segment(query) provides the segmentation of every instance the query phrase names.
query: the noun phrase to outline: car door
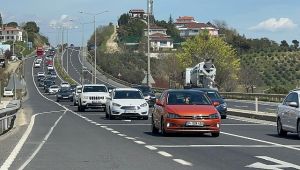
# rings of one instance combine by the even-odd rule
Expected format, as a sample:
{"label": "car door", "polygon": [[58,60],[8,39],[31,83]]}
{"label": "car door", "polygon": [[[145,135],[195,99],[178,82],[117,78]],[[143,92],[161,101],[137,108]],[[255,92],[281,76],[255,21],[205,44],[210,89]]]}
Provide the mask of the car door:
{"label": "car door", "polygon": [[296,102],[297,103],[297,107],[288,106],[290,107],[289,115],[288,116],[288,120],[289,126],[293,132],[297,132],[297,121],[299,110],[299,94],[295,92],[294,94],[293,92],[292,98],[292,102]]}
{"label": "car door", "polygon": [[283,103],[280,106],[279,104],[278,111],[278,115],[280,118],[282,125],[284,129],[288,128],[288,117],[290,106],[289,108],[288,103],[292,101],[292,99],[293,93],[290,93],[285,99]]}
{"label": "car door", "polygon": [[[161,105],[155,104],[153,112],[153,120],[156,126],[159,127],[160,123],[160,118],[163,113],[163,107]],[[162,93],[158,100],[159,103],[163,103],[162,102],[166,93],[164,93],[166,92]]]}

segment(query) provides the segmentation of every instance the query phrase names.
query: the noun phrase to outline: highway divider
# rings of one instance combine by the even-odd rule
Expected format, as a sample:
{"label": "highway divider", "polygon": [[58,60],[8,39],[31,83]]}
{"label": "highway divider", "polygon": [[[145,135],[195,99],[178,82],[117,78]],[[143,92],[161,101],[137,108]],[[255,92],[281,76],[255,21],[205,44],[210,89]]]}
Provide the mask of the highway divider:
{"label": "highway divider", "polygon": [[12,99],[6,107],[6,108],[0,110],[0,135],[3,134],[12,128],[14,124],[14,121],[17,115],[17,113],[21,106],[21,104],[20,100],[13,100]]}
{"label": "highway divider", "polygon": [[70,84],[75,84],[73,85],[77,84],[66,72],[62,67],[61,63],[60,62],[60,58],[58,57],[56,57],[61,55],[57,54],[55,58],[54,59],[54,66],[57,73],[62,79]]}

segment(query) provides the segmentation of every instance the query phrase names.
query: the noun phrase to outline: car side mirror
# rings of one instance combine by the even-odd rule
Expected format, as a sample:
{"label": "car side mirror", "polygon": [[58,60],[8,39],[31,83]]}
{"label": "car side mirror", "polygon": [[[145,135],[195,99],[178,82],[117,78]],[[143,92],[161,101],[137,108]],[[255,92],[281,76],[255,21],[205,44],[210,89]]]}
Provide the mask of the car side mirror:
{"label": "car side mirror", "polygon": [[110,93],[113,91],[110,89],[107,91]]}
{"label": "car side mirror", "polygon": [[298,108],[299,107],[297,103],[298,102],[290,102],[289,101],[288,106]]}
{"label": "car side mirror", "polygon": [[220,105],[220,103],[218,102],[214,102],[212,103],[214,107],[215,105],[215,107]]}

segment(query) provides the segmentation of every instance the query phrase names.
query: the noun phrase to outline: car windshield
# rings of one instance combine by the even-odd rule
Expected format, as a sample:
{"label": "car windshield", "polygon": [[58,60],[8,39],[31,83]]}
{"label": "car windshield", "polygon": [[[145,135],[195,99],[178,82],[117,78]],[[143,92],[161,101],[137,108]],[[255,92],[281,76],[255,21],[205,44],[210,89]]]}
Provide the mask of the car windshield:
{"label": "car windshield", "polygon": [[104,86],[85,86],[83,90],[83,92],[107,92],[107,88]]}
{"label": "car windshield", "polygon": [[55,86],[51,86],[50,88],[59,88],[56,84]]}
{"label": "car windshield", "polygon": [[179,91],[177,92],[169,92],[167,100],[168,100],[167,103],[169,105],[211,105],[211,103],[210,101],[204,93],[192,91]]}
{"label": "car windshield", "polygon": [[138,91],[115,91],[114,98],[115,99],[143,99],[143,98],[140,92]]}
{"label": "car windshield", "polygon": [[207,96],[212,99],[221,99],[221,98],[218,92],[214,91],[210,91],[206,92]]}

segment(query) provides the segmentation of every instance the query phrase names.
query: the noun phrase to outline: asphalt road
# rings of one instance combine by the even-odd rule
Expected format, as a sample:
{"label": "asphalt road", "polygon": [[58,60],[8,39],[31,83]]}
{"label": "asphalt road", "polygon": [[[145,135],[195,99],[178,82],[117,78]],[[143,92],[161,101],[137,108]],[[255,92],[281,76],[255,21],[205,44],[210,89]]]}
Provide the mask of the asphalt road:
{"label": "asphalt road", "polygon": [[[227,120],[222,120],[221,133],[220,137],[215,138],[208,135],[175,135],[168,137],[164,137],[160,135],[152,135],[150,128],[150,120],[109,120],[105,119],[105,114],[99,110],[87,110],[87,112],[77,112],[77,107],[74,107],[71,102],[65,102],[55,103],[55,96],[44,94],[42,89],[35,86],[36,79],[35,74],[42,69],[31,69],[32,64],[32,60],[28,60],[26,64],[27,72],[26,78],[29,92],[29,98],[26,107],[32,108],[32,114],[41,113],[35,117],[35,122],[23,145],[14,150],[12,156],[7,156],[1,164],[5,161],[5,165],[11,169],[56,169],[131,169],[193,169],[197,170],[202,169],[208,170],[221,169],[249,169],[253,167],[264,169],[300,169],[299,156],[300,158],[300,145],[296,135],[290,135],[285,138],[281,138],[276,135],[276,127],[272,123],[241,118],[230,116]],[[77,56],[73,53],[72,58],[74,69],[79,68],[75,64]],[[69,70],[72,77],[76,80],[80,76]],[[60,81],[58,78],[57,82],[59,85]]]}

